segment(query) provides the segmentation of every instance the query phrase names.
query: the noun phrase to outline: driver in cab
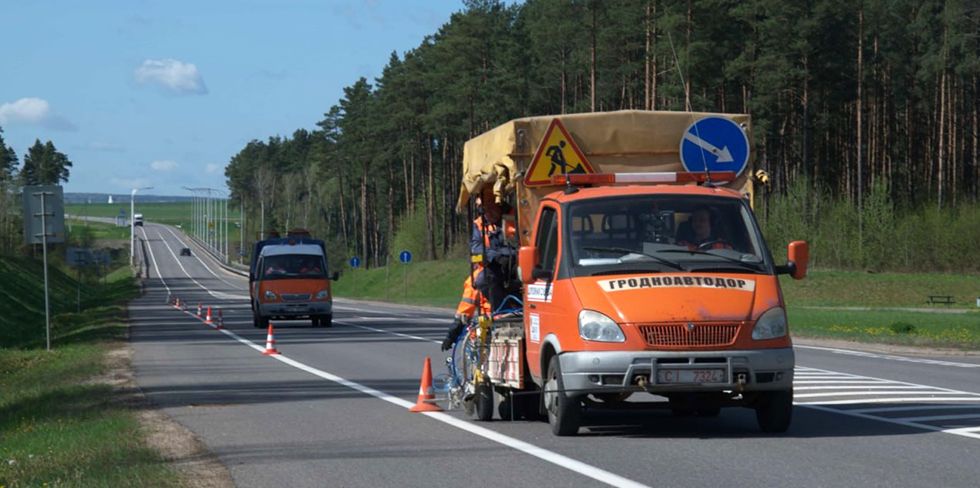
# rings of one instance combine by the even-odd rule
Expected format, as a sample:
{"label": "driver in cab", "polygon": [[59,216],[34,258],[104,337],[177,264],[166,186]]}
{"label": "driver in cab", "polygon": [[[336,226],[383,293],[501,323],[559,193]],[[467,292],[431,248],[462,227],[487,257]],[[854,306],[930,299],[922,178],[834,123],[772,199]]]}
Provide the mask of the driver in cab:
{"label": "driver in cab", "polygon": [[687,246],[689,250],[729,249],[733,248],[726,240],[718,236],[713,228],[712,217],[712,211],[707,207],[702,206],[695,209],[692,213],[688,221],[690,225],[688,229],[682,229],[678,234],[676,244],[683,246]]}

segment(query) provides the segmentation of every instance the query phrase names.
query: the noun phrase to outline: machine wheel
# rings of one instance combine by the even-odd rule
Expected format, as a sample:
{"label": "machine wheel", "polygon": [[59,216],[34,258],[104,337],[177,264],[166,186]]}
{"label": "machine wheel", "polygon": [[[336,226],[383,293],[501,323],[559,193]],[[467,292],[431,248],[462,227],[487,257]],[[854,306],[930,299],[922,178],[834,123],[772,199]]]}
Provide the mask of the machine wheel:
{"label": "machine wheel", "polygon": [[767,433],[781,433],[786,431],[789,427],[792,419],[793,403],[793,389],[788,390],[765,392],[760,393],[757,398],[755,407],[757,420],[761,431]]}
{"label": "machine wheel", "polygon": [[267,329],[270,321],[269,317],[265,317],[260,315],[254,314],[253,317],[253,325],[257,328],[263,329]]}
{"label": "machine wheel", "polygon": [[547,377],[544,388],[544,403],[548,418],[553,434],[560,436],[569,436],[577,434],[581,423],[582,411],[581,401],[576,398],[567,396],[564,392],[564,388],[560,368],[560,362],[558,356],[553,356],[549,363]]}
{"label": "machine wheel", "polygon": [[494,396],[492,387],[488,382],[484,381],[476,387],[475,397],[474,400],[477,420],[486,421],[492,420],[493,416],[494,400]]}

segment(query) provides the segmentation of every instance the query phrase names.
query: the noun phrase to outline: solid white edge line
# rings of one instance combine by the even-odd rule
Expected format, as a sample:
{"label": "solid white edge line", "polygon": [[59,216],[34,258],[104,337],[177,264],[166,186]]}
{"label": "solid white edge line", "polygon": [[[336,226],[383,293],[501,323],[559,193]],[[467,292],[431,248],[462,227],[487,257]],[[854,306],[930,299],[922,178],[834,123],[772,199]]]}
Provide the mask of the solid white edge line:
{"label": "solid white edge line", "polygon": [[[898,385],[921,386],[930,386],[928,385],[922,385],[915,383],[890,380],[885,378],[865,376],[853,375],[856,378],[876,380],[886,381]],[[932,386],[929,387],[938,391],[949,392],[958,394],[975,396],[980,397],[980,393],[952,389]]]}
{"label": "solid white edge line", "polygon": [[[651,488],[648,486],[599,468],[503,434],[439,412],[422,413],[430,418],[519,451],[611,486],[634,488]],[[407,409],[415,405],[410,402],[328,372],[323,371],[290,358],[280,353],[268,357],[298,369],[400,407]],[[218,331],[259,352],[264,352],[264,348],[227,329],[218,329]],[[202,319],[186,310],[182,312],[204,323]]]}
{"label": "solid white edge line", "polygon": [[980,364],[948,361],[923,358],[916,358],[901,356],[875,353],[865,351],[835,348],[818,346],[798,345],[793,346],[799,348],[826,351],[840,354],[872,358],[877,359],[882,359],[940,366],[945,366],[965,368],[980,368]]}

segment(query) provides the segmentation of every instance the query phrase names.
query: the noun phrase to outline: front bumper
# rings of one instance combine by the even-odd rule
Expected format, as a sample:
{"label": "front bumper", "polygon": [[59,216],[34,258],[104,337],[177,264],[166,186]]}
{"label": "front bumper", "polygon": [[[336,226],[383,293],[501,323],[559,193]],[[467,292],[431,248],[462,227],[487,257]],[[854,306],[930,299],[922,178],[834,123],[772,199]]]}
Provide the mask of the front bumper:
{"label": "front bumper", "polygon": [[[677,392],[761,391],[784,390],[792,388],[795,357],[792,347],[775,349],[687,352],[641,351],[566,352],[559,356],[564,387],[570,397],[592,393],[637,391],[637,378],[643,375],[646,379],[645,390],[654,394]],[[722,380],[716,383],[703,383],[665,384],[657,382],[658,371],[676,371],[685,369],[723,369]]]}
{"label": "front bumper", "polygon": [[258,304],[258,311],[261,316],[272,318],[277,318],[306,317],[316,315],[328,315],[332,313],[332,302],[328,301],[321,302],[293,302],[271,303],[262,303]]}

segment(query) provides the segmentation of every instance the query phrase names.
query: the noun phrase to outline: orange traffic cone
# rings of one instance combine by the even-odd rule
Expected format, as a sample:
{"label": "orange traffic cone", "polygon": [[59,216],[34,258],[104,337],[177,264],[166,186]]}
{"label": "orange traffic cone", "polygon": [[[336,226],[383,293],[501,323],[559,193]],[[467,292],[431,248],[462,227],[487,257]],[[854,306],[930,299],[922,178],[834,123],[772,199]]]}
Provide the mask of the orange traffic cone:
{"label": "orange traffic cone", "polygon": [[199,303],[197,307],[197,314],[196,312],[197,317],[201,317],[202,315],[202,305]]}
{"label": "orange traffic cone", "polygon": [[208,306],[207,308],[205,320],[205,324],[209,324],[208,325],[212,324],[212,319],[211,306]]}
{"label": "orange traffic cone", "polygon": [[273,326],[271,322],[268,327],[266,346],[266,348],[262,355],[278,355],[279,351],[276,349],[273,331]]}
{"label": "orange traffic cone", "polygon": [[217,312],[217,322],[215,328],[219,330],[224,328],[223,327],[223,316],[222,309],[219,308]]}
{"label": "orange traffic cone", "polygon": [[410,408],[410,412],[416,413],[423,412],[438,412],[444,410],[435,403],[435,396],[433,392],[431,366],[430,357],[426,356],[425,360],[417,402],[414,406]]}

